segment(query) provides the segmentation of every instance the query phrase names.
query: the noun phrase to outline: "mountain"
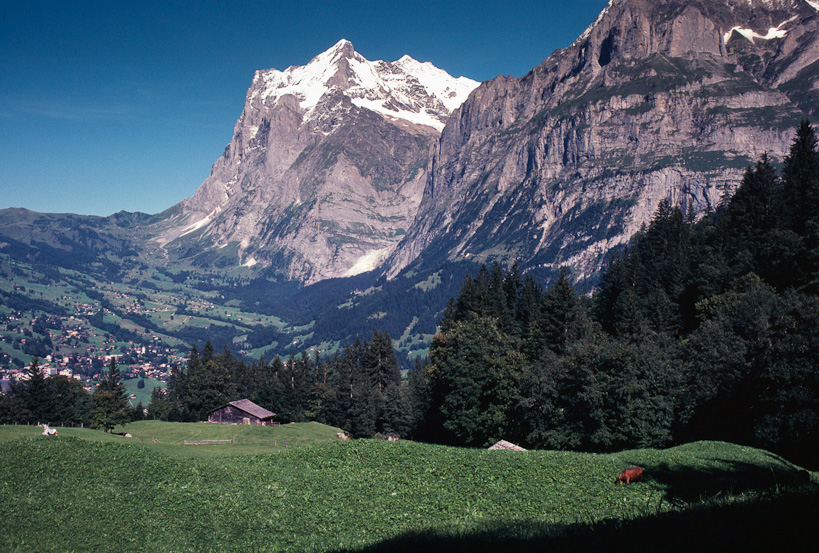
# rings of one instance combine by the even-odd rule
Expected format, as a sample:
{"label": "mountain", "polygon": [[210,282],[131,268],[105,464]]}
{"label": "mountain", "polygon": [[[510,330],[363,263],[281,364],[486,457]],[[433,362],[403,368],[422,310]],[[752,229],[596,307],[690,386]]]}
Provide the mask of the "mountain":
{"label": "mountain", "polygon": [[666,198],[696,213],[712,208],[738,184],[745,168],[765,152],[778,161],[785,155],[800,119],[819,111],[819,2],[799,0],[612,0],[588,29],[569,47],[557,51],[522,78],[500,77],[481,84],[449,120],[431,154],[424,194],[414,223],[382,269],[391,278],[407,267],[434,267],[447,260],[469,258],[480,261],[517,259],[523,267],[572,266],[579,278],[593,278],[608,251],[623,244],[650,218],[660,201]]}
{"label": "mountain", "polygon": [[420,63],[406,55],[395,62],[369,61],[356,52],[349,41],[342,40],[303,66],[257,71],[247,93],[245,107],[235,127],[233,139],[196,193],[165,213],[154,242],[172,259],[198,265],[271,267],[285,278],[310,283],[329,278],[351,276],[371,270],[393,250],[412,222],[422,195],[429,152],[450,114],[479,83],[462,77],[456,79],[429,63]]}
{"label": "mountain", "polygon": [[152,216],[139,213],[122,212],[106,217],[89,216],[72,214],[43,214],[20,208],[0,209],[0,255],[7,255],[18,260],[39,265],[54,265],[65,268],[92,267],[98,272],[103,268],[110,273],[119,271],[117,261],[129,257],[138,257],[142,251],[134,229],[139,229],[151,222]]}
{"label": "mountain", "polygon": [[[666,198],[698,214],[717,205],[763,152],[781,162],[803,117],[816,117],[819,107],[819,2],[798,0],[612,0],[580,38],[519,78],[502,76],[479,85],[406,57],[395,62],[367,61],[343,40],[301,67],[256,72],[230,143],[194,196],[158,215],[120,213],[106,218],[0,210],[0,273],[18,278],[5,292],[33,297],[69,275],[90,300],[105,293],[108,304],[95,305],[107,328],[125,319],[156,334],[189,344],[218,332],[244,355],[285,354],[313,346],[328,350],[377,330],[389,332],[403,355],[423,354],[445,305],[478,262],[516,260],[522,270],[546,279],[557,265],[569,265],[577,279],[593,285],[607,253],[625,244]],[[137,288],[156,299],[151,324],[129,312]],[[244,326],[236,324],[238,312],[255,313]],[[170,322],[161,313],[184,315]]]}

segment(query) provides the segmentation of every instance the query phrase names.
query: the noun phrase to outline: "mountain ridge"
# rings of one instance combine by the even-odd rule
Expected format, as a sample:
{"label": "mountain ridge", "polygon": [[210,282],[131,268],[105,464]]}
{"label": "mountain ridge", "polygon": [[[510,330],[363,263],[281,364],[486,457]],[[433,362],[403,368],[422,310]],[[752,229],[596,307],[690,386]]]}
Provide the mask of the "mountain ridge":
{"label": "mountain ridge", "polygon": [[[649,219],[660,200],[668,199],[697,213],[711,208],[738,183],[744,169],[764,152],[781,160],[790,144],[790,130],[812,111],[819,84],[819,18],[814,8],[802,1],[727,0],[717,3],[633,0],[612,0],[592,25],[572,45],[554,53],[522,78],[502,77],[483,83],[451,117],[433,153],[423,198],[414,224],[385,264],[384,273],[392,279],[423,254],[440,262],[466,256],[483,260],[518,261],[524,266],[573,265],[579,279],[594,277],[608,251],[623,244]],[[750,27],[764,37],[772,28],[779,31],[769,39],[748,38],[736,30]],[[792,93],[787,86],[798,77],[809,83]],[[777,85],[772,74],[787,72],[795,77]]]}
{"label": "mountain ridge", "polygon": [[[49,261],[114,279],[118,264],[155,266],[185,282],[185,273],[196,275],[192,281],[235,305],[288,317],[304,334],[254,333],[253,349],[324,346],[387,327],[398,345],[422,353],[446,301],[478,263],[518,264],[520,270],[547,281],[560,266],[569,266],[578,286],[594,286],[608,254],[625,245],[665,199],[696,215],[712,209],[734,190],[746,168],[766,152],[775,163],[786,155],[799,120],[816,114],[819,107],[819,9],[805,1],[726,0],[722,2],[615,0],[572,45],[556,51],[521,78],[503,76],[478,84],[447,119],[442,131],[397,116],[412,103],[399,98],[403,92],[367,96],[351,60],[358,54],[343,40],[325,53],[336,60],[335,82],[314,101],[294,88],[266,88],[288,71],[264,70],[256,73],[232,139],[205,182],[192,197],[157,215],[119,213],[106,219],[0,211],[0,253],[33,265]],[[437,105],[420,81],[404,80],[421,93],[421,107]],[[399,65],[414,65],[408,57],[379,66],[402,73]]]}
{"label": "mountain ridge", "polygon": [[157,230],[156,244],[175,257],[204,263],[196,250],[208,250],[208,259],[224,250],[236,265],[272,266],[287,278],[308,282],[353,275],[373,269],[395,245],[413,217],[419,201],[427,153],[450,111],[476,83],[462,77],[455,79],[431,65],[405,56],[395,62],[370,62],[355,51],[351,43],[343,39],[304,66],[257,71],[247,93],[245,107],[235,127],[232,140],[206,180],[191,198],[182,201]]}

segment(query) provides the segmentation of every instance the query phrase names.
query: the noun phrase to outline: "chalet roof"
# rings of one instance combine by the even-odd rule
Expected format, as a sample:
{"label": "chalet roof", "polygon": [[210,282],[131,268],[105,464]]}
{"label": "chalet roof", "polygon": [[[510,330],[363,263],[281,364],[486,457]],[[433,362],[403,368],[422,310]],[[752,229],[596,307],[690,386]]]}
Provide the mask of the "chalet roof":
{"label": "chalet roof", "polygon": [[503,440],[502,439],[487,449],[492,450],[506,450],[523,451],[527,451],[527,450],[510,442]]}
{"label": "chalet roof", "polygon": [[240,399],[242,400],[233,401],[212,410],[208,413],[222,409],[229,405],[241,410],[258,418],[263,420],[271,418],[275,416],[274,413],[254,403],[248,399]]}

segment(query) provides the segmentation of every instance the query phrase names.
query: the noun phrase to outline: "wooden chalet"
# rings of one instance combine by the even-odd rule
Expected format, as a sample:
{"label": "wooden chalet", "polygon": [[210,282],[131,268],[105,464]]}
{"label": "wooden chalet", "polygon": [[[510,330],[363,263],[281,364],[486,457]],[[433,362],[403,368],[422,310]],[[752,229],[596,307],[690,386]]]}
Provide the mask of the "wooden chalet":
{"label": "wooden chalet", "polygon": [[270,426],[274,424],[273,421],[275,414],[261,407],[247,399],[241,399],[219,407],[208,412],[208,422],[212,423],[229,424],[246,424]]}

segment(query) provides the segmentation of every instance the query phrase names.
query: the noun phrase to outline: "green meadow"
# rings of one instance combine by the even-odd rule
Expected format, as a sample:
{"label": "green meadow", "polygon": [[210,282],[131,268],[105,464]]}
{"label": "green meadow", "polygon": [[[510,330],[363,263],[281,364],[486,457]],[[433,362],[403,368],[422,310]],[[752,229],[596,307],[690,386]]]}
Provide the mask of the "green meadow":
{"label": "green meadow", "polygon": [[128,397],[132,394],[136,397],[130,399],[135,407],[140,401],[146,408],[150,401],[153,389],[157,387],[165,389],[166,385],[164,382],[150,378],[145,378],[144,380],[145,384],[143,388],[139,388],[139,382],[144,379],[141,378],[132,378],[130,379],[123,379],[123,383]]}
{"label": "green meadow", "polygon": [[[0,426],[0,552],[136,551],[411,551],[421,545],[424,551],[479,550],[541,550],[550,540],[578,547],[596,533],[641,524],[653,527],[672,517],[697,517],[682,527],[690,538],[693,524],[705,528],[709,519],[739,508],[751,509],[740,521],[771,508],[779,514],[794,510],[793,520],[817,515],[817,488],[809,473],[766,451],[719,442],[698,442],[664,450],[644,449],[605,454],[546,451],[517,452],[454,448],[419,443],[337,439],[337,429],[314,423],[259,427],[145,421],[120,428],[133,438],[86,429],[60,429],[57,437],[40,436],[38,427]],[[645,468],[645,478],[628,486],[614,485],[616,474],[632,464]],[[790,531],[787,540],[811,539],[817,525],[803,525],[804,536]],[[185,440],[233,440],[225,445],[184,445]],[[766,528],[751,524],[751,535]]]}

